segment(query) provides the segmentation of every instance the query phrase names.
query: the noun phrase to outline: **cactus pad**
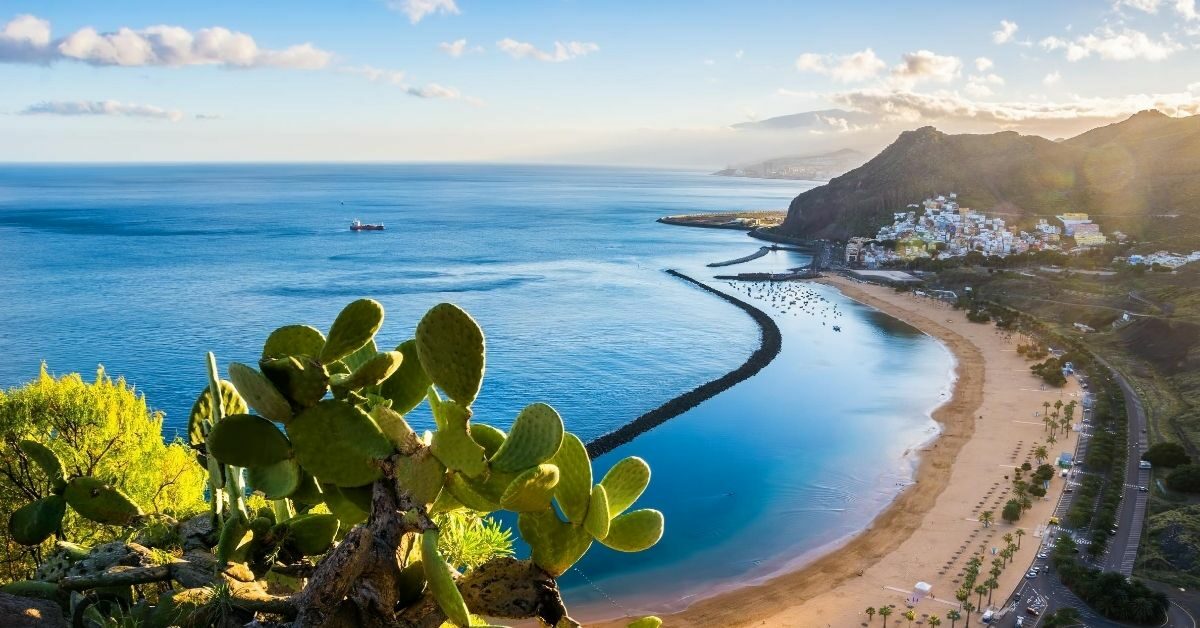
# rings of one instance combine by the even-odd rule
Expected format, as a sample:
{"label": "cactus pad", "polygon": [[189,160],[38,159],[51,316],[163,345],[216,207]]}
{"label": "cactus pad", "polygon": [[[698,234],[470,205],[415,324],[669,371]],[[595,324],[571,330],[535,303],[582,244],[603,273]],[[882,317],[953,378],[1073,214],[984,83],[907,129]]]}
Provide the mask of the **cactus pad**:
{"label": "cactus pad", "polygon": [[592,537],[582,527],[562,522],[551,508],[542,511],[521,513],[518,517],[518,525],[522,538],[531,546],[533,562],[554,577],[561,576],[587,552],[592,542]]}
{"label": "cactus pad", "polygon": [[65,478],[62,462],[53,451],[41,443],[31,440],[23,440],[18,443],[18,447],[46,474],[53,484],[57,486],[65,483]]}
{"label": "cactus pad", "polygon": [[392,401],[392,408],[402,414],[409,412],[418,405],[424,399],[427,389],[432,383],[422,366],[419,358],[415,339],[411,339],[399,345],[395,350],[402,354],[403,358],[398,369],[380,385],[380,395]]}
{"label": "cactus pad", "polygon": [[142,510],[134,502],[118,489],[110,486],[98,478],[82,476],[72,479],[67,485],[64,496],[68,504],[80,515],[95,522],[110,525],[128,525],[137,517],[142,514]]}
{"label": "cactus pad", "polygon": [[628,624],[627,628],[659,628],[663,625],[663,621],[659,617],[653,616],[648,616],[636,620]]}
{"label": "cactus pad", "polygon": [[564,515],[574,524],[582,525],[588,510],[593,478],[591,464],[585,445],[576,435],[567,432],[558,451],[550,461],[560,468],[560,480],[555,490],[555,497]]}
{"label": "cactus pad", "polygon": [[556,487],[560,479],[559,468],[552,464],[540,464],[521,473],[509,483],[501,497],[500,504],[504,509],[514,512],[530,512],[543,510],[549,507]]}
{"label": "cactus pad", "polygon": [[230,517],[226,519],[220,531],[219,539],[216,551],[216,556],[219,566],[236,560],[236,556],[254,539],[250,527],[241,514],[235,511]]}
{"label": "cactus pad", "polygon": [[381,475],[381,470],[376,461],[388,457],[393,451],[393,445],[370,417],[358,407],[342,401],[325,400],[297,415],[287,426],[297,460],[305,469],[321,481],[341,486],[359,486],[371,483]]}
{"label": "cactus pad", "polygon": [[353,390],[379,385],[396,372],[403,362],[403,354],[397,351],[389,351],[376,354],[356,369],[337,385]]}
{"label": "cactus pad", "polygon": [[564,429],[562,419],[552,407],[543,403],[534,403],[523,409],[518,415],[503,444],[490,461],[493,468],[506,472],[518,472],[544,462],[552,457],[558,450],[563,439]]}
{"label": "cactus pad", "polygon": [[650,481],[650,468],[644,460],[638,457],[628,457],[618,462],[609,470],[601,481],[607,493],[611,517],[616,517],[625,511],[641,496]]}
{"label": "cactus pad", "polygon": [[330,512],[338,518],[343,528],[348,529],[354,525],[366,521],[368,514],[357,506],[349,499],[335,486],[331,484],[322,484],[320,487],[324,501]]}
{"label": "cactus pad", "polygon": [[209,454],[225,464],[248,468],[268,466],[290,458],[292,454],[290,444],[286,436],[270,421],[260,416],[245,414],[236,414],[224,418],[214,426],[208,437],[207,448]]}
{"label": "cactus pad", "polygon": [[451,473],[446,476],[445,489],[459,504],[476,511],[483,513],[489,513],[500,509],[500,498],[496,491],[489,491],[487,486],[470,480],[459,473]]}
{"label": "cactus pad", "polygon": [[297,487],[290,496],[291,501],[299,504],[316,505],[322,503],[324,499],[317,481],[311,474],[301,468],[300,472],[301,474]]}
{"label": "cactus pad", "polygon": [[325,344],[325,337],[318,329],[305,325],[288,325],[277,329],[269,335],[264,345],[261,358],[276,358],[297,355],[302,355],[314,358],[319,356]]}
{"label": "cactus pad", "polygon": [[343,358],[338,362],[346,367],[345,373],[348,374],[359,368],[378,353],[378,347],[374,340],[370,340],[357,350]]}
{"label": "cactus pad", "polygon": [[484,335],[476,322],[465,312],[453,304],[441,303],[430,309],[419,322],[416,331],[416,342],[420,363],[430,379],[450,397],[464,406],[469,406],[478,394],[484,373],[486,360]]}
{"label": "cactus pad", "polygon": [[337,517],[331,514],[314,514],[310,513],[295,516],[286,523],[288,540],[303,556],[313,556],[322,554],[329,549],[340,527]]}
{"label": "cactus pad", "polygon": [[250,487],[263,493],[266,499],[272,500],[287,498],[297,491],[303,478],[300,468],[294,459],[287,459],[265,466],[248,467],[247,477]]}
{"label": "cactus pad", "polygon": [[[33,580],[21,580],[8,583],[0,587],[0,592],[15,596],[53,601],[58,602],[62,593],[58,584],[56,583]],[[37,615],[36,611],[26,611],[23,616],[31,619]],[[15,619],[21,625],[34,625],[26,624],[19,619]],[[48,619],[49,624],[56,624]]]}
{"label": "cactus pad", "polygon": [[435,456],[447,467],[463,473],[471,477],[479,476],[487,470],[487,461],[484,449],[471,438],[468,425],[470,414],[470,410],[454,401],[441,401],[431,388],[429,398],[438,430],[434,432],[430,446]]}
{"label": "cactus pad", "polygon": [[291,356],[282,358],[260,360],[260,367],[263,373],[286,398],[290,401],[294,408],[306,408],[315,404],[325,396],[328,389],[329,376],[324,367],[313,359],[303,356]]}
{"label": "cactus pad", "polygon": [[[194,446],[203,444],[211,427],[214,414],[210,390],[207,386],[198,396],[190,411],[188,425],[189,443]],[[247,413],[248,409],[244,401],[231,382],[223,380],[219,383],[224,411],[224,415]]]}
{"label": "cactus pad", "polygon": [[597,484],[592,490],[590,502],[584,524],[585,529],[597,540],[603,541],[609,535],[611,519],[606,491],[603,485]]}
{"label": "cactus pad", "polygon": [[395,457],[395,475],[398,489],[409,493],[416,502],[426,505],[433,503],[442,489],[445,479],[445,468],[428,448],[422,448],[411,455]]}
{"label": "cactus pad", "polygon": [[422,532],[422,562],[429,588],[442,611],[457,627],[466,628],[470,626],[470,614],[451,573],[449,565],[443,560],[438,551],[439,532],[435,529]]}
{"label": "cactus pad", "polygon": [[324,345],[319,355],[320,362],[328,364],[344,358],[360,348],[372,339],[382,324],[385,313],[381,304],[371,299],[359,299],[349,304],[339,313],[331,327]]}
{"label": "cactus pad", "polygon": [[32,502],[14,511],[9,518],[8,527],[12,540],[22,545],[32,546],[40,544],[52,535],[59,528],[66,509],[66,502],[61,496],[51,495]]}
{"label": "cactus pad", "polygon": [[384,434],[392,443],[401,454],[408,455],[416,451],[424,446],[420,438],[405,420],[400,413],[386,406],[375,406],[370,412],[371,417],[379,427]]}
{"label": "cactus pad", "polygon": [[294,415],[287,400],[267,377],[252,367],[238,363],[231,363],[228,369],[229,375],[237,391],[248,405],[264,417],[273,421],[284,423],[288,422]]}
{"label": "cactus pad", "polygon": [[486,454],[489,458],[497,452],[503,443],[506,437],[504,432],[492,426],[480,423],[471,423],[469,430],[472,439],[483,447]]}
{"label": "cactus pad", "polygon": [[608,534],[601,542],[606,546],[612,549],[624,552],[637,552],[647,549],[657,543],[663,534],[664,520],[662,513],[652,509],[642,509],[624,514],[612,520]]}

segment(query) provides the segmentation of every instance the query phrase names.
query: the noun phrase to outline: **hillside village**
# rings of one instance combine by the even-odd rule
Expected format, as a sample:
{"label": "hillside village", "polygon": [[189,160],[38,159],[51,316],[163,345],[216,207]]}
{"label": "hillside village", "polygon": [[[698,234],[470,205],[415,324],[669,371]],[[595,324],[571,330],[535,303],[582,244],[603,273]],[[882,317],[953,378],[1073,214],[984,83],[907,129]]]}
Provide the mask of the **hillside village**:
{"label": "hillside village", "polygon": [[[1039,218],[1031,232],[1007,224],[1004,218],[986,214],[958,204],[956,192],[930,198],[919,204],[910,204],[905,211],[893,213],[893,223],[880,228],[874,237],[852,237],[847,242],[845,260],[847,264],[875,267],[893,262],[908,261],[920,258],[950,258],[964,256],[973,251],[989,256],[1005,256],[1035,251],[1051,251],[1074,252],[1107,244],[1111,240],[1086,213],[1068,212],[1056,217],[1058,224]],[[1125,240],[1125,234],[1113,232],[1113,240],[1120,242]]]}

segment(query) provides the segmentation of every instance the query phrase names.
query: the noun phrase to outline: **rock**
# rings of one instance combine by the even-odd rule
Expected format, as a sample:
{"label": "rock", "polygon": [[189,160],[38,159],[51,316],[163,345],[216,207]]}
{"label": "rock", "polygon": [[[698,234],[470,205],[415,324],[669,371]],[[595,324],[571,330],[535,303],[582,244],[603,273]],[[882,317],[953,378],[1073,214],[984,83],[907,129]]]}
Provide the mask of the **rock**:
{"label": "rock", "polygon": [[67,623],[60,607],[53,602],[16,596],[0,592],[0,626],[7,628],[66,628]]}

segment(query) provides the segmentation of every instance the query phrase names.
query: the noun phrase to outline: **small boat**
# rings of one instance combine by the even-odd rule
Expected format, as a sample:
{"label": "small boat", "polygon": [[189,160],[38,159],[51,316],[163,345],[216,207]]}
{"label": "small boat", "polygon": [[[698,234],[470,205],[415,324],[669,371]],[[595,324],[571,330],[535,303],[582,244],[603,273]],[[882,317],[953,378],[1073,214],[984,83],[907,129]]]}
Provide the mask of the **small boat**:
{"label": "small boat", "polygon": [[841,330],[840,326],[836,325],[835,325],[831,328],[836,332],[840,332]]}
{"label": "small boat", "polygon": [[383,224],[365,224],[356,218],[350,225],[350,231],[381,231],[385,228]]}

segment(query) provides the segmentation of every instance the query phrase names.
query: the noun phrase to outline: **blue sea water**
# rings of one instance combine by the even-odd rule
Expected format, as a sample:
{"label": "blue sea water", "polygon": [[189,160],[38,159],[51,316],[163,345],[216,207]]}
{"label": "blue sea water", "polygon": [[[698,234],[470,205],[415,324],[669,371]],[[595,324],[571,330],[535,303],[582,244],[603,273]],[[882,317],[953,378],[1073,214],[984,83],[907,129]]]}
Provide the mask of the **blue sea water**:
{"label": "blue sea water", "polygon": [[[653,222],[661,215],[725,209],[780,209],[809,183],[715,177],[696,172],[533,166],[463,165],[0,165],[0,356],[0,387],[14,386],[35,376],[43,359],[52,372],[93,373],[98,363],[137,386],[177,432],[204,380],[204,352],[215,351],[220,362],[253,362],[269,329],[301,321],[325,329],[346,301],[373,296],[388,309],[380,346],[405,341],[424,310],[441,301],[458,302],[478,319],[489,337],[488,373],[475,416],[503,427],[530,401],[551,402],[584,440],[605,433],[682,392],[738,366],[758,344],[758,329],[739,309],[661,272],[672,267],[751,300],[774,315],[784,332],[784,351],[765,371],[597,461],[598,475],[623,455],[641,454],[654,468],[654,481],[640,503],[663,510],[668,520],[664,541],[647,553],[620,554],[598,546],[562,581],[566,598],[589,616],[678,608],[706,593],[776,571],[861,528],[910,477],[913,448],[935,432],[927,413],[946,395],[952,359],[935,341],[821,286],[794,286],[791,293],[752,291],[710,278],[715,274],[789,268],[806,262],[802,254],[782,251],[714,273],[705,263],[744,256],[760,245],[739,232],[672,227]],[[354,233],[346,228],[352,218],[387,224],[384,232]]]}

